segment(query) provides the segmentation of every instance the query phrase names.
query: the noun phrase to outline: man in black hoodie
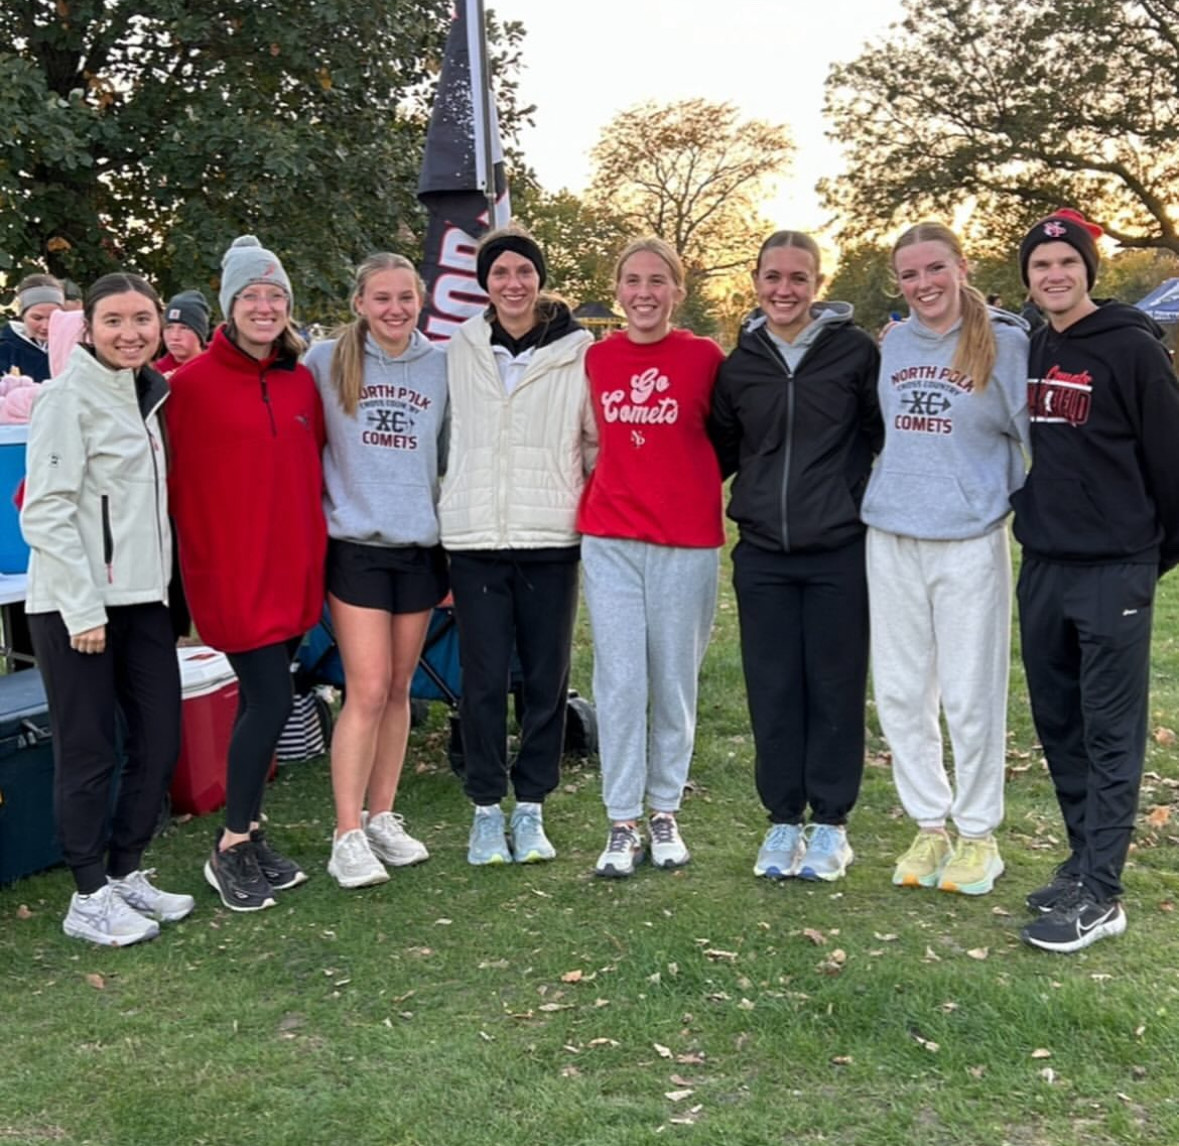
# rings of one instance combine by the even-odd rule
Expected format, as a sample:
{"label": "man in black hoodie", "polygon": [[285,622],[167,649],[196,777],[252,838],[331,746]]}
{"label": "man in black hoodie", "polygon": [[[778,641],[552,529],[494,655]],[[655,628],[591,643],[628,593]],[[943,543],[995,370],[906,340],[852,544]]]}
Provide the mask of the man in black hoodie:
{"label": "man in black hoodie", "polygon": [[1153,596],[1158,576],[1179,561],[1179,388],[1156,323],[1131,306],[1090,297],[1099,261],[1095,238],[1102,230],[1072,210],[1063,210],[1034,225],[1020,245],[1021,275],[1048,322],[1031,337],[1028,392],[1033,462],[1025,486],[1013,496],[1014,533],[1024,548],[1018,595],[1022,646],[1033,716],[1066,824],[1070,853],[1050,884],[1028,895],[1028,908],[1040,915],[1020,932],[1025,942],[1050,951],[1074,952],[1126,928],[1121,877],[1133,830],[1146,745]]}

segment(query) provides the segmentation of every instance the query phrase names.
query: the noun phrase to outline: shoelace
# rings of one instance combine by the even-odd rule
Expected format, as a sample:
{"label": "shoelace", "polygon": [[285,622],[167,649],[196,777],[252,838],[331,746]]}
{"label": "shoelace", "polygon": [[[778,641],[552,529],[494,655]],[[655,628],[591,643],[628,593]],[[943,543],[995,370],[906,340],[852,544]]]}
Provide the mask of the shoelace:
{"label": "shoelace", "polygon": [[627,853],[632,849],[635,843],[635,830],[625,825],[615,825],[611,827],[609,841],[607,847],[607,853]]}
{"label": "shoelace", "polygon": [[836,852],[840,845],[840,832],[828,825],[813,825],[809,842],[809,849],[819,854],[827,855]]}
{"label": "shoelace", "polygon": [[938,844],[945,838],[936,833],[928,832],[921,832],[911,849],[912,857],[916,860],[928,860],[934,858]]}
{"label": "shoelace", "polygon": [[771,851],[793,849],[795,836],[798,830],[798,825],[790,824],[776,824],[771,829],[765,845]]}
{"label": "shoelace", "polygon": [[482,842],[498,839],[502,834],[502,821],[496,817],[480,815],[475,817],[474,830],[476,839]]}
{"label": "shoelace", "polygon": [[650,820],[649,830],[654,841],[661,844],[666,844],[674,841],[676,833],[676,822],[672,817],[664,816],[657,816]]}

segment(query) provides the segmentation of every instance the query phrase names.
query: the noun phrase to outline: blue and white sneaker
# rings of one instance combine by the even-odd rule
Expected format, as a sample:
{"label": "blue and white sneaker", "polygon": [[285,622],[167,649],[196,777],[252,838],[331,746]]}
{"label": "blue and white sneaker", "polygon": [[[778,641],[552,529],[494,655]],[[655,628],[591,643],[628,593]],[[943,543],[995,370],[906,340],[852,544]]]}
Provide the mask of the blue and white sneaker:
{"label": "blue and white sneaker", "polygon": [[510,824],[512,839],[512,848],[516,863],[529,863],[549,861],[556,857],[556,852],[544,830],[542,805],[535,803],[518,803],[512,813]]}
{"label": "blue and white sneaker", "polygon": [[854,860],[854,853],[847,840],[846,829],[842,826],[822,824],[811,824],[809,831],[809,840],[798,873],[801,878],[811,880],[834,881],[844,876],[847,868]]}
{"label": "blue and white sneaker", "polygon": [[475,866],[496,865],[512,863],[512,854],[507,842],[503,812],[497,804],[488,808],[477,807],[469,836],[468,863]]}
{"label": "blue and white sneaker", "polygon": [[753,870],[755,875],[775,879],[791,878],[798,875],[805,849],[802,824],[773,824],[768,830],[760,849]]}

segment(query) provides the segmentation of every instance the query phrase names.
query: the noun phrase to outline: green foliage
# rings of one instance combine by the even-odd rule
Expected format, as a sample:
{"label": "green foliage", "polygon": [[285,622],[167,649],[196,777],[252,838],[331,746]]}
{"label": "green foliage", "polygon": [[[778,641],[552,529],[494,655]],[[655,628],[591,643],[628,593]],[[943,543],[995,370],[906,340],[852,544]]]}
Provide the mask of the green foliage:
{"label": "green foliage", "polygon": [[1136,303],[1167,279],[1179,276],[1179,257],[1170,251],[1156,250],[1131,250],[1118,253],[1101,263],[1095,294],[1102,297],[1112,297],[1131,304]]}
{"label": "green foliage", "polygon": [[848,156],[847,174],[821,184],[827,203],[841,216],[845,238],[879,237],[895,226],[934,214],[949,221],[960,206],[976,206],[972,226],[964,236],[971,247],[1005,248],[1036,218],[1063,204],[1082,207],[1124,246],[1179,249],[1179,219],[1173,211],[1179,179],[1179,151],[1173,127],[1179,115],[1179,0],[905,0],[905,18],[884,43],[868,47],[854,62],[834,67],[827,81],[826,113]]}
{"label": "green foliage", "polygon": [[874,335],[888,322],[890,313],[904,309],[896,286],[890,274],[888,248],[865,242],[845,245],[841,252],[838,267],[824,287],[823,294],[827,298],[853,304],[855,323]]}
{"label": "green foliage", "polygon": [[[444,0],[374,4],[353,0],[276,0],[247,4],[234,0],[32,0],[0,8],[0,249],[16,273],[41,266],[84,283],[119,265],[147,274],[165,294],[181,287],[215,288],[221,252],[238,233],[254,232],[286,261],[294,281],[298,314],[311,319],[331,311],[347,291],[350,267],[372,250],[393,247],[415,255],[421,218],[415,195],[432,76],[439,65],[450,5]],[[513,70],[523,28],[492,22],[507,130],[528,111],[515,108]]]}

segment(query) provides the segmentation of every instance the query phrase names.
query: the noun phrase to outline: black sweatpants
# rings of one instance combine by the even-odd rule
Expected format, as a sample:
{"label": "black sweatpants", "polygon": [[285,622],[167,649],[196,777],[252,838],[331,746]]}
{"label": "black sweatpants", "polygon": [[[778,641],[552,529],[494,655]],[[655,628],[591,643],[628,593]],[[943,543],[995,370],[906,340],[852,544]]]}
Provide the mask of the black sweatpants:
{"label": "black sweatpants", "polygon": [[756,755],[757,792],[773,823],[801,823],[809,806],[813,823],[841,825],[857,801],[864,768],[866,687],[869,652],[869,617],[863,538],[838,549],[824,552],[786,553],[763,550],[742,540],[733,551],[734,581],[740,624],[742,660]]}
{"label": "black sweatpants", "polygon": [[[69,635],[59,613],[29,614],[30,629],[47,696],[55,762],[55,811],[63,852],[80,893],[89,894],[104,886],[108,874],[118,879],[139,868],[143,851],[151,839],[178,758],[180,739],[181,685],[169,610],[162,603],[108,607],[105,652],[85,655],[70,648]],[[122,710],[126,723],[125,760],[112,816],[111,787],[117,777],[116,706]]]}
{"label": "black sweatpants", "polygon": [[1017,586],[1022,650],[1034,723],[1047,760],[1068,835],[1070,854],[1065,870],[1078,876],[1095,896],[1103,900],[1122,894],[1121,876],[1132,835],[1145,753],[1149,707],[1149,663],[1156,566],[1141,564],[1072,565],[1040,561],[1025,554]]}
{"label": "black sweatpants", "polygon": [[499,551],[450,553],[451,582],[460,641],[461,677],[460,713],[467,794],[476,805],[487,806],[498,802],[508,793],[507,708],[512,652],[517,651],[522,671],[522,726],[519,752],[510,768],[511,786],[518,800],[539,803],[557,786],[563,745],[572,638],[577,605],[579,562],[575,559],[538,560]]}
{"label": "black sweatpants", "polygon": [[226,826],[230,832],[244,834],[259,820],[266,783],[278,741],[293,708],[293,684],[290,665],[303,638],[295,637],[286,641],[250,651],[226,654],[238,679],[239,705],[228,751],[226,789]]}

